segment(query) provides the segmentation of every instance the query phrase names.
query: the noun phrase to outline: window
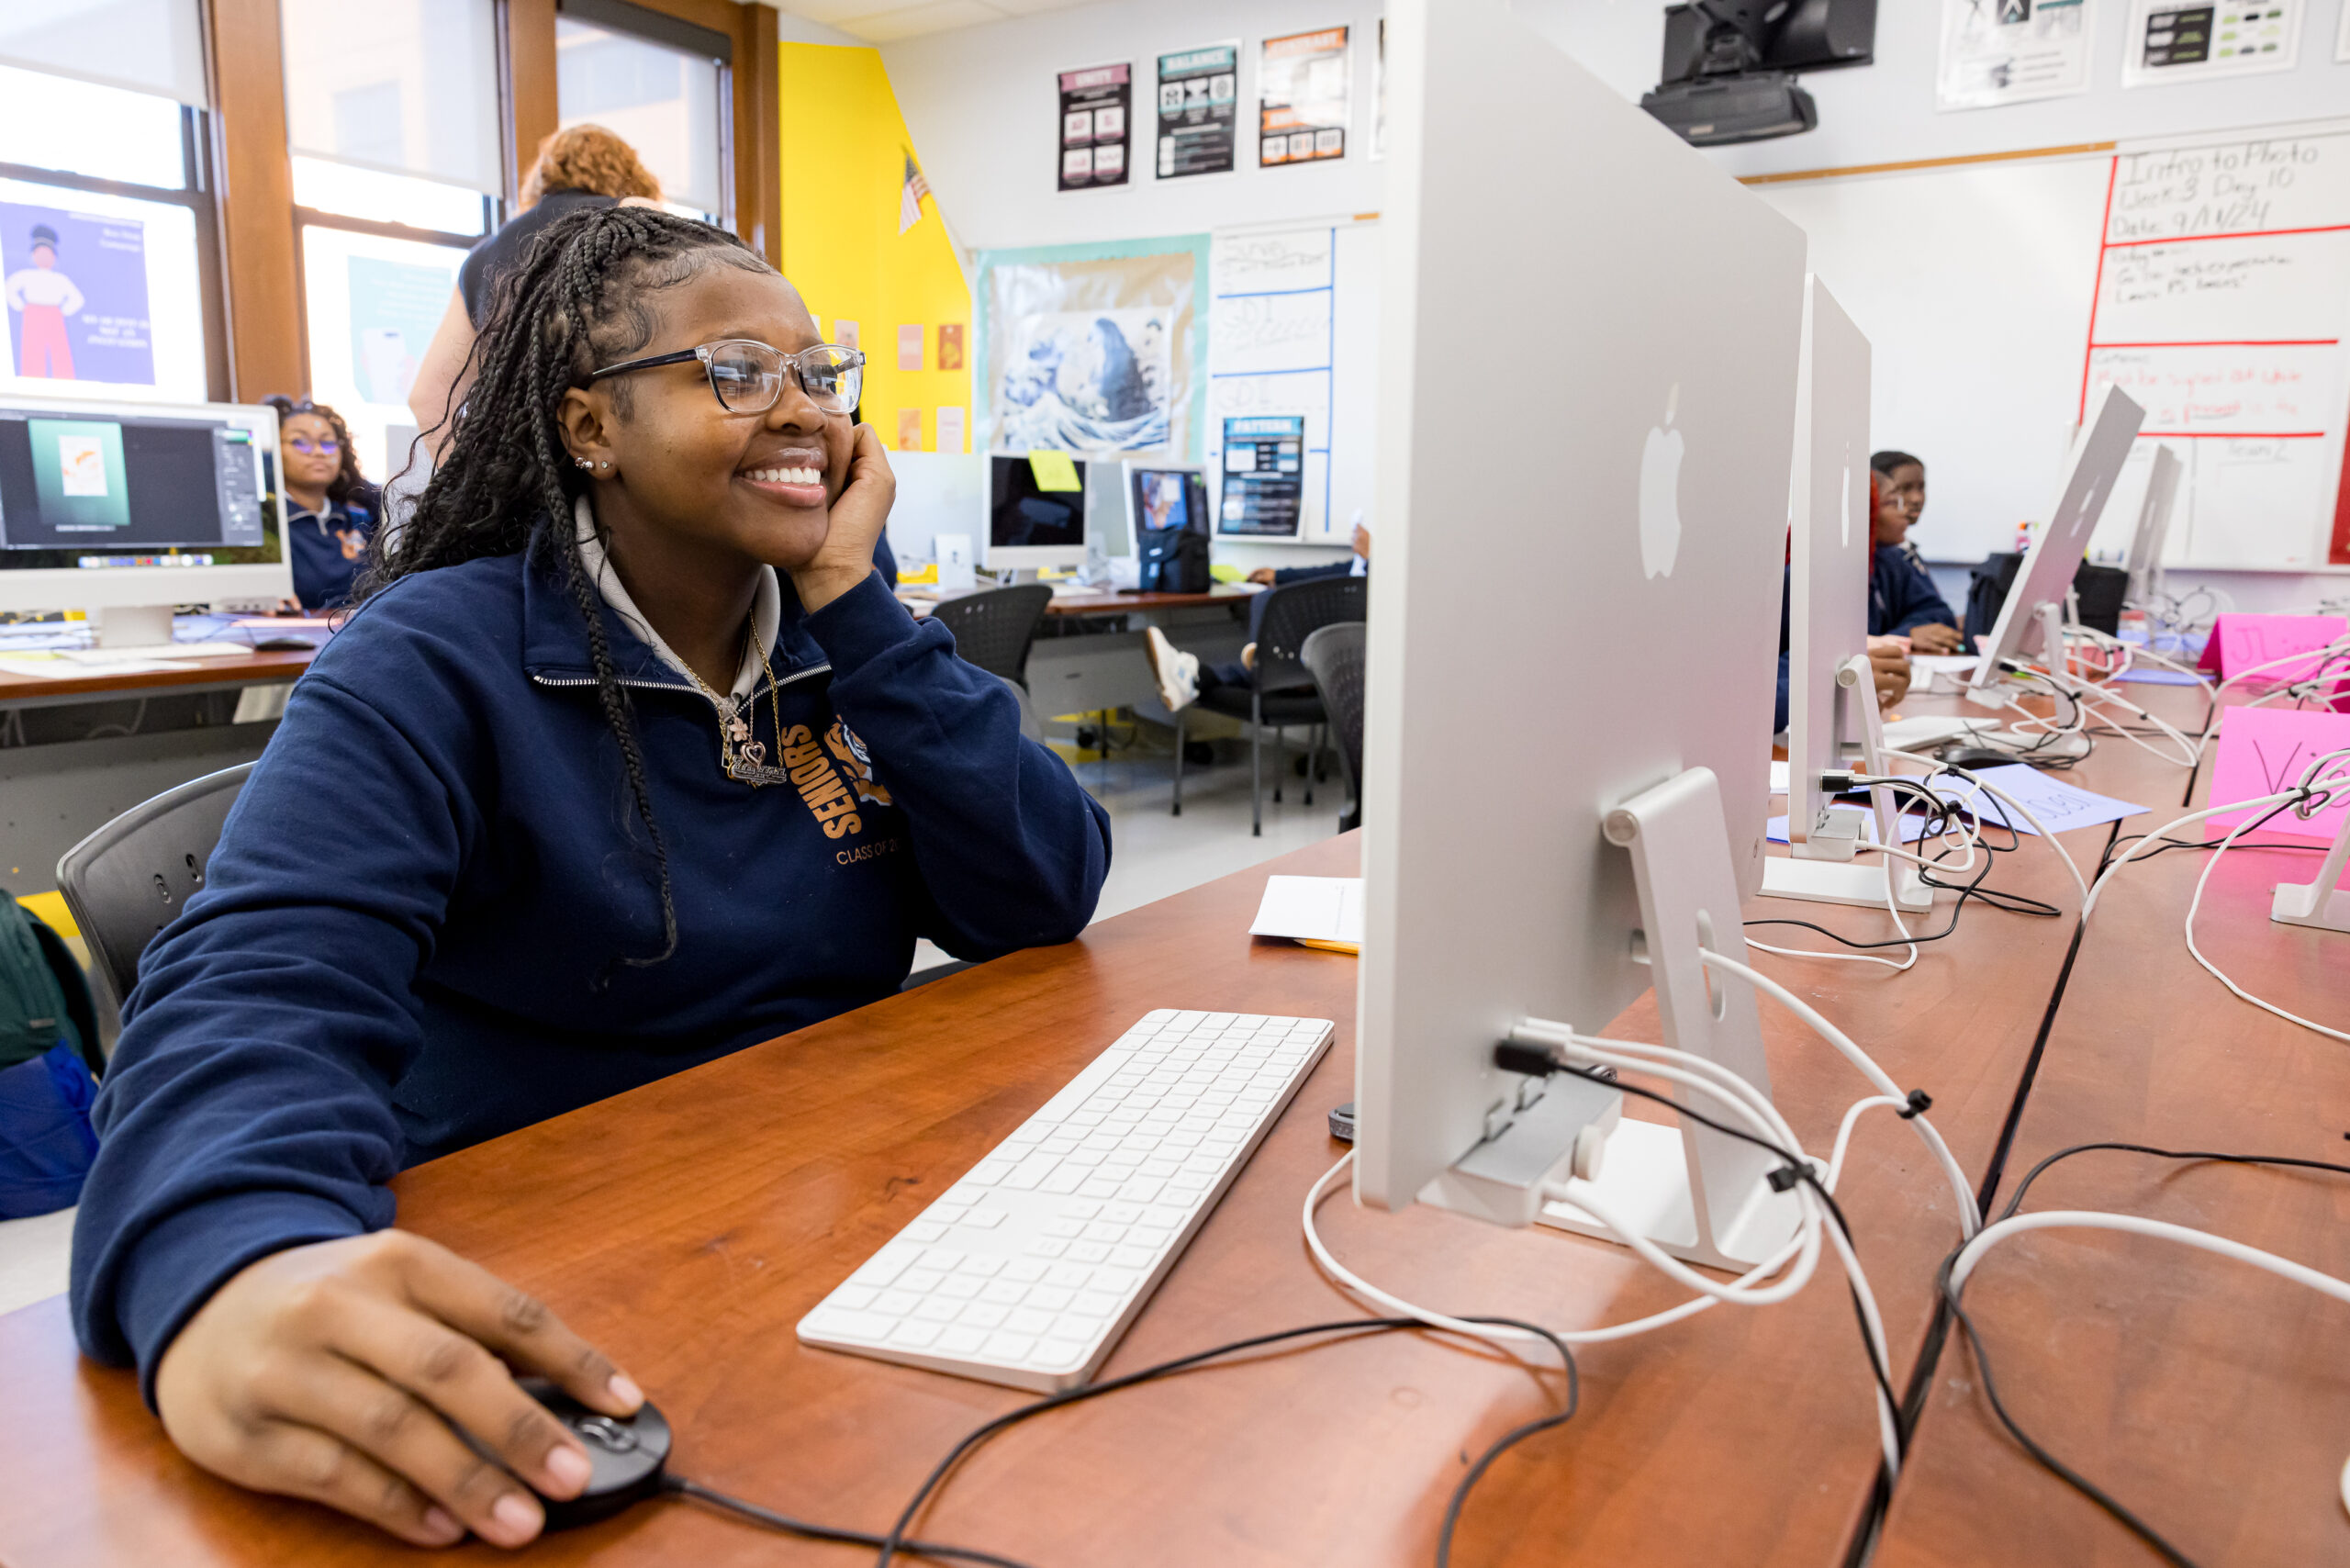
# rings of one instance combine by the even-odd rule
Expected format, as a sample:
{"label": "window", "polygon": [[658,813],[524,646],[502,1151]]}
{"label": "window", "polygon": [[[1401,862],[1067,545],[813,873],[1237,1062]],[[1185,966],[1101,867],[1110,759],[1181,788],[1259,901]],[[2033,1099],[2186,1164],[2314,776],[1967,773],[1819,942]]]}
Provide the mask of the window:
{"label": "window", "polygon": [[[42,392],[92,398],[203,401],[226,391],[217,303],[219,290],[201,111],[162,95],[0,64],[0,296],[6,297],[6,363],[0,365],[0,392]],[[25,38],[13,13],[0,27],[0,51],[18,59]]]}
{"label": "window", "polygon": [[380,484],[407,464],[413,420],[406,400],[422,358],[446,310],[466,251],[495,225],[502,173],[494,5],[487,0],[281,0],[287,109],[310,397],[335,409],[349,425],[363,474]]}
{"label": "window", "polygon": [[557,19],[557,102],[560,125],[598,123],[627,140],[661,184],[666,207],[723,224],[730,211],[731,160],[724,107],[730,101],[731,40],[719,34],[608,0],[565,0]]}

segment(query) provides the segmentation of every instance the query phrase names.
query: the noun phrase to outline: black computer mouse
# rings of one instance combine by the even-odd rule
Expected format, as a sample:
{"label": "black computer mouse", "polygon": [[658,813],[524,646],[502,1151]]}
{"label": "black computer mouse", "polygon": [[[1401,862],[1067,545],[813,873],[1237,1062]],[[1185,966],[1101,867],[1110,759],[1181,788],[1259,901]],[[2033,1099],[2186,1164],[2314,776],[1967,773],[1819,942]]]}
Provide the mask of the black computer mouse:
{"label": "black computer mouse", "polygon": [[312,652],[318,645],[315,642],[305,638],[290,636],[274,636],[257,641],[252,646],[259,652]]}
{"label": "black computer mouse", "polygon": [[630,1418],[610,1417],[588,1408],[543,1378],[519,1378],[520,1387],[538,1400],[578,1438],[591,1460],[591,1478],[580,1495],[568,1499],[542,1498],[548,1531],[566,1529],[605,1519],[657,1493],[673,1441],[670,1427],[657,1407],[647,1402]]}
{"label": "black computer mouse", "polygon": [[1975,770],[2009,766],[2023,759],[2012,754],[1989,748],[1962,744],[1950,744],[1938,748],[1931,754],[1936,760],[1950,767]]}

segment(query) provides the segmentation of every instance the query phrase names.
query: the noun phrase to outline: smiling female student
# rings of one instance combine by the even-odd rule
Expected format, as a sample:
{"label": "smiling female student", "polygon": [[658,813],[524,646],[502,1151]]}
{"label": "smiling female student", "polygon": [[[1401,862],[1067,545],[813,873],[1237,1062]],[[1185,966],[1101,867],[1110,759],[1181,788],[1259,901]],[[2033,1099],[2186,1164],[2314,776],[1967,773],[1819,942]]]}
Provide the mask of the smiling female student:
{"label": "smiling female student", "polygon": [[[362,589],[362,605],[298,685],[186,911],[146,952],[97,1114],[102,1141],[75,1232],[72,1306],[84,1349],[103,1361],[134,1361],[171,1438],[196,1462],[244,1485],[321,1500],[418,1544],[528,1541],[543,1521],[528,1491],[576,1495],[588,1473],[585,1451],[518,1388],[507,1368],[541,1371],[598,1410],[628,1413],[643,1394],[543,1306],[433,1243],[397,1231],[387,1181],[402,1168],[890,995],[922,935],[967,958],[1072,939],[1090,919],[1110,856],[1107,819],[1050,752],[1021,736],[1015,698],[898,604],[873,565],[894,484],[873,431],[852,424],[859,356],[822,343],[793,288],[731,234],[656,210],[617,207],[563,218],[511,275],[442,466]],[[499,1462],[477,1458],[446,1423],[472,1432]]]}

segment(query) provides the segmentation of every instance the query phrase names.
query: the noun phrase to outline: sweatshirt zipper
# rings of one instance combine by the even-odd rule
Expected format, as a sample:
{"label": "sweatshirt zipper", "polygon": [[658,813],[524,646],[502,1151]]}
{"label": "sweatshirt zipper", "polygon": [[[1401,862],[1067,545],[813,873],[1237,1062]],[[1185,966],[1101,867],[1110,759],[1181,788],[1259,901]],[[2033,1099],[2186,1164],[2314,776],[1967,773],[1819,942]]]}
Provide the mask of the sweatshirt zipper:
{"label": "sweatshirt zipper", "polygon": [[[772,687],[765,686],[756,687],[746,700],[752,701],[769,689],[777,690],[818,674],[829,672],[831,666],[827,663],[810,667],[772,682]],[[678,683],[616,678],[618,684],[625,688],[699,694],[695,688]],[[591,687],[598,684],[593,678],[556,678],[533,673],[530,678],[534,684],[548,688],[568,688]]]}

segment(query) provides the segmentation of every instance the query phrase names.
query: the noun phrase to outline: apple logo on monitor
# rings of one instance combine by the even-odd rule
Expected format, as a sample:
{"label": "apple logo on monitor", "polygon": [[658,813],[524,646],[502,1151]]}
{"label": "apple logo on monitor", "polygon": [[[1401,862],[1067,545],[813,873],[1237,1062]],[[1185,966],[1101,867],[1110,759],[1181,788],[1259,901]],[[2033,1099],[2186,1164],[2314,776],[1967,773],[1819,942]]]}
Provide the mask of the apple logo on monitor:
{"label": "apple logo on monitor", "polygon": [[1673,427],[1680,386],[1675,382],[1669,390],[1663,425],[1652,428],[1644,443],[1639,494],[1639,534],[1644,573],[1651,578],[1669,575],[1675,562],[1682,532],[1677,501],[1678,480],[1684,450],[1684,434]]}

